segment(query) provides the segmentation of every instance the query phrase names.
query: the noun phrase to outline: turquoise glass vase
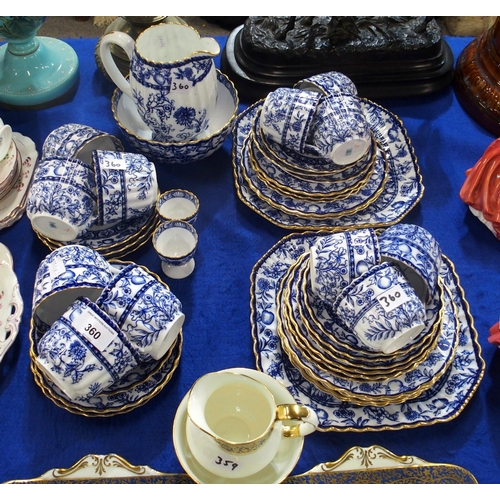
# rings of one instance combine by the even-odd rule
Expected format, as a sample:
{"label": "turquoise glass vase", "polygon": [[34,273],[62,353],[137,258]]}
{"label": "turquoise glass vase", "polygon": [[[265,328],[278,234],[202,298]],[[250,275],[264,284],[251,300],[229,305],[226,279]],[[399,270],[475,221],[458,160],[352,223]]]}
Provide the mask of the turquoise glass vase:
{"label": "turquoise glass vase", "polygon": [[0,46],[0,105],[8,108],[31,109],[38,109],[48,107],[64,101],[73,93],[78,84],[79,66],[78,58],[75,52],[67,43],[54,38],[37,36],[37,32],[47,18],[43,16],[32,17],[26,16],[0,16],[0,38],[8,42]]}

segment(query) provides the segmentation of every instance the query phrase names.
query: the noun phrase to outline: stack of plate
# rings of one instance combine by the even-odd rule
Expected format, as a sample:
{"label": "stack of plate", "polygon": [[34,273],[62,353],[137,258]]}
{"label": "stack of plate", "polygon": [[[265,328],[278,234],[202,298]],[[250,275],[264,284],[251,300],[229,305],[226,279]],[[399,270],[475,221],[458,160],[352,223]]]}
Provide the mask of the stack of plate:
{"label": "stack of plate", "polygon": [[[29,334],[30,342],[30,366],[35,382],[40,388],[45,396],[58,406],[72,413],[90,417],[106,417],[126,413],[138,407],[143,405],[160,392],[171,379],[179,363],[182,350],[183,338],[181,331],[172,345],[161,359],[142,363],[105,391],[93,396],[76,400],[71,399],[39,369],[35,361],[38,354],[37,341],[44,334],[38,331],[32,317]],[[130,263],[118,261],[110,261],[115,267],[121,267]],[[157,275],[148,271],[159,281],[161,280]]]}
{"label": "stack of plate", "polygon": [[309,232],[289,235],[275,245],[255,266],[252,272],[252,330],[259,369],[284,383],[299,403],[311,405],[319,414],[321,430],[367,430],[414,427],[451,419],[458,415],[473,394],[483,375],[484,365],[469,309],[451,262],[444,256],[440,267],[437,291],[426,302],[426,322],[424,330],[406,346],[391,354],[372,351],[362,347],[352,333],[339,326],[328,303],[318,298],[310,286],[309,251],[316,241],[330,233]]}
{"label": "stack of plate", "polygon": [[408,136],[400,120],[384,108],[366,99],[359,98],[372,133],[372,143],[367,153],[357,162],[333,170],[325,158],[296,156],[276,143],[268,141],[260,131],[260,113],[265,100],[259,101],[242,112],[237,118],[233,134],[233,163],[236,188],[241,201],[268,220],[282,227],[302,229],[316,229],[320,227],[334,227],[349,228],[370,226],[375,227],[387,226],[399,220],[418,203],[423,194],[423,187],[418,165]]}
{"label": "stack of plate", "polygon": [[89,228],[89,230],[75,240],[67,241],[60,241],[49,238],[34,230],[40,240],[52,251],[65,245],[82,245],[97,251],[102,255],[107,258],[119,259],[136,250],[149,240],[158,222],[157,213],[154,207],[148,213],[132,219],[104,226],[95,225]]}
{"label": "stack of plate", "polygon": [[37,164],[38,153],[35,144],[31,139],[16,132],[12,133],[12,142],[15,146],[16,152],[15,165],[10,165],[7,156],[0,163],[0,186],[1,184],[0,193],[0,230],[10,226],[19,220],[25,212],[27,197],[33,174]]}

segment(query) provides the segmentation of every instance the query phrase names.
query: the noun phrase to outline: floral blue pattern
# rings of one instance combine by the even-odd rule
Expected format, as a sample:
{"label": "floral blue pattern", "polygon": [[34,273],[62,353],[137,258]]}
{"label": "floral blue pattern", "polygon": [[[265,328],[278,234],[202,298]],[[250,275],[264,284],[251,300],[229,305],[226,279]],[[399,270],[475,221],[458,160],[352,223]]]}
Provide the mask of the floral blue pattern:
{"label": "floral blue pattern", "polygon": [[[89,149],[89,160],[90,158],[90,149],[105,149],[110,150],[123,151],[123,146],[120,140],[114,136],[89,126],[75,123],[68,123],[53,130],[46,138],[43,144],[42,149],[41,159],[55,156],[63,158],[77,158],[81,154],[83,149]],[[79,158],[85,162],[87,158]]]}
{"label": "floral blue pattern", "polygon": [[349,77],[342,73],[334,71],[329,72],[321,73],[298,81],[294,86],[294,88],[313,90],[313,89],[324,95],[342,94],[359,95],[355,85]]}
{"label": "floral blue pattern", "polygon": [[[70,400],[66,394],[62,392],[56,384],[49,379],[37,374],[35,364],[35,380],[53,402],[73,413],[89,416],[102,416],[120,414],[131,410],[145,403],[155,396],[170,379],[177,368],[182,350],[182,333],[169,351],[161,360],[141,363],[127,373],[122,376],[120,380],[99,394],[80,398],[76,401]],[[33,340],[40,335],[33,326],[30,331],[30,339],[33,345]],[[35,346],[34,351],[36,356],[38,352]]]}
{"label": "floral blue pattern", "polygon": [[154,343],[162,341],[170,326],[182,313],[182,306],[178,298],[151,274],[136,264],[130,264],[121,270],[106,287],[96,303],[119,327],[138,351],[143,361],[152,360],[149,349]]}
{"label": "floral blue pattern", "polygon": [[387,229],[380,235],[379,241],[382,256],[403,264],[413,270],[423,281],[424,292],[425,298],[433,295],[436,289],[441,261],[441,256],[442,252],[439,244],[429,232],[423,228],[419,226],[411,224],[397,224]]}
{"label": "floral blue pattern", "polygon": [[267,95],[262,108],[260,124],[262,134],[267,137],[269,141],[277,143],[284,147],[300,152],[304,152],[309,133],[309,129],[315,115],[317,106],[321,96],[318,93],[295,89],[280,87]]}
{"label": "floral blue pattern", "polygon": [[[39,366],[45,368],[45,373],[56,382],[63,391],[67,392],[71,399],[87,398],[98,394],[111,385],[119,380],[122,375],[135,368],[139,361],[132,347],[116,325],[108,318],[89,300],[83,297],[74,302],[68,309],[41,338],[38,344],[38,356],[36,360]],[[78,319],[85,309],[91,309],[115,334],[108,346],[102,350],[93,345],[79,330]]]}
{"label": "floral blue pattern", "polygon": [[[72,233],[83,234],[95,222],[96,190],[95,179],[91,167],[77,159],[66,159],[54,157],[49,157],[40,162],[34,172],[32,183],[29,189],[26,205],[26,212],[33,226],[39,231],[50,231],[48,236],[55,237],[61,235],[57,239],[65,240],[65,230],[70,226]],[[52,218],[51,230],[46,227],[44,222],[38,222],[48,217]]]}
{"label": "floral blue pattern", "polygon": [[367,228],[333,234],[319,239],[311,249],[311,286],[314,292],[320,296],[323,300],[334,301],[339,292],[352,282],[352,280],[380,262],[380,254],[378,240],[373,229]]}
{"label": "floral blue pattern", "polygon": [[[321,430],[363,431],[407,428],[447,421],[458,416],[472,396],[482,378],[485,366],[465,297],[452,263],[444,256],[440,270],[440,275],[447,293],[445,303],[448,311],[451,303],[455,309],[451,316],[457,324],[457,347],[448,369],[434,384],[417,397],[402,403],[393,403],[382,407],[354,404],[348,401],[342,401],[318,388],[304,377],[291,363],[288,357],[283,351],[276,329],[276,292],[284,273],[316,240],[318,236],[324,236],[328,233],[307,232],[300,234],[292,234],[284,238],[268,251],[254,267],[251,277],[252,287],[251,312],[254,346],[259,369],[277,379],[293,394],[297,402],[312,406],[319,415]],[[265,293],[260,286],[265,282]]]}
{"label": "floral blue pattern", "polygon": [[[53,251],[40,263],[35,276],[35,284],[32,302],[32,315],[38,329],[43,333],[51,326],[49,318],[61,316],[69,305],[68,300],[74,299],[76,294],[84,295],[93,294],[98,294],[112,278],[113,274],[110,265],[98,252],[83,245],[67,245]],[[46,300],[50,307],[44,306]]]}
{"label": "floral blue pattern", "polygon": [[144,155],[135,153],[97,150],[93,152],[93,159],[97,189],[97,225],[104,226],[111,223],[118,223],[137,218],[150,213],[154,208],[158,193],[158,187],[156,169],[155,165],[147,159]]}
{"label": "floral blue pattern", "polygon": [[[162,64],[149,61],[142,57],[134,50],[131,57],[130,68],[132,96],[142,119],[153,131],[153,140],[163,142],[182,142],[195,138],[209,127],[209,119],[214,110],[217,97],[216,90],[217,85],[215,68],[212,55],[205,54],[191,57],[179,62]],[[180,80],[189,89],[184,92],[177,92],[176,86]]]}
{"label": "floral blue pattern", "polygon": [[[338,322],[346,328],[356,334],[366,349],[379,351],[392,352],[393,347],[388,350],[384,346],[391,340],[396,341],[402,332],[413,331],[413,336],[417,336],[423,328],[426,314],[424,306],[412,286],[406,279],[396,264],[386,262],[372,267],[357,277],[341,290],[332,307]],[[399,301],[394,297],[388,298],[387,293],[396,290],[395,294],[399,294]],[[396,306],[391,308],[391,299]],[[385,302],[379,298],[385,296]]]}

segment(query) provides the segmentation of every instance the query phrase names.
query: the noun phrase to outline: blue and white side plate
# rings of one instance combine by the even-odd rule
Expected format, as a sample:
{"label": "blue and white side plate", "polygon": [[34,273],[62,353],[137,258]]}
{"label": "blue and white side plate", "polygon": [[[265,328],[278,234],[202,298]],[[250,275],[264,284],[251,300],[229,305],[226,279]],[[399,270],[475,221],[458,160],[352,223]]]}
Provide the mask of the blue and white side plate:
{"label": "blue and white side plate", "polygon": [[[46,397],[54,403],[70,412],[84,416],[103,417],[126,413],[138,407],[143,405],[160,392],[171,379],[179,363],[182,350],[183,337],[181,332],[176,341],[161,360],[147,365],[144,363],[138,366],[121,381],[103,392],[87,399],[71,400],[50,380],[44,376],[36,366],[31,352],[31,369],[33,373],[35,382],[40,388]],[[35,336],[33,324],[29,337]]]}
{"label": "blue and white side plate", "polygon": [[[348,377],[348,371],[341,375],[336,375],[320,364],[318,357],[314,361],[309,359],[311,351],[304,341],[307,332],[298,313],[297,295],[293,292],[286,295],[285,300],[282,291],[293,290],[298,274],[296,269],[292,274],[288,273],[279,285],[276,302],[277,306],[277,330],[283,350],[302,375],[318,387],[344,401],[383,406],[396,400],[400,402],[415,397],[436,383],[448,368],[455,354],[458,342],[457,325],[453,303],[449,297],[444,304],[446,320],[441,323],[440,338],[436,346],[420,364],[399,375],[387,377],[383,380],[372,381],[368,380],[358,381]],[[288,309],[298,328],[292,329],[286,313]]]}
{"label": "blue and white side plate", "polygon": [[[141,363],[105,391],[95,396],[72,400],[38,369],[35,359],[38,354],[37,341],[43,334],[38,332],[32,318],[29,332],[30,348],[30,368],[34,376],[35,383],[39,386],[45,396],[58,406],[65,409],[69,412],[89,417],[106,417],[129,412],[138,407],[143,405],[159,393],[171,379],[179,365],[183,343],[183,335],[182,330],[172,345],[161,359]],[[131,262],[111,261],[112,265],[119,269]],[[152,273],[160,282],[161,280],[156,274]]]}
{"label": "blue and white side plate", "polygon": [[238,115],[233,132],[233,168],[237,195],[243,203],[269,221],[281,227],[304,230],[309,229],[333,228],[344,229],[366,227],[384,227],[398,222],[417,204],[423,195],[424,187],[412,145],[402,124],[396,116],[381,106],[362,98],[364,110],[376,140],[387,156],[388,170],[382,191],[375,199],[371,199],[363,208],[338,214],[325,212],[318,218],[313,207],[309,207],[307,211],[285,212],[282,207],[287,205],[271,204],[267,201],[276,195],[271,192],[266,201],[247,180],[247,171],[244,167],[247,160],[244,148],[244,144],[252,128],[253,119],[262,105],[262,101],[258,101]]}
{"label": "blue and white side plate", "polygon": [[[281,306],[285,308],[288,333],[298,336],[297,341],[301,343],[303,356],[317,363],[319,367],[325,367],[326,371],[351,379],[361,381],[381,381],[396,377],[414,369],[426,359],[432,361],[443,354],[439,351],[430,356],[439,344],[444,350],[448,347],[444,340],[440,341],[442,320],[445,310],[441,305],[441,293],[434,302],[426,307],[426,324],[424,329],[425,333],[418,342],[393,353],[392,357],[385,355],[375,358],[368,358],[368,352],[357,349],[350,351],[344,350],[342,345],[334,342],[330,336],[337,325],[329,321],[319,325],[315,324],[311,320],[309,311],[303,306],[305,291],[305,285],[309,284],[308,259],[300,258],[297,263],[291,266],[280,284],[278,294],[284,292],[287,302]],[[287,311],[292,305],[288,294],[295,294],[293,302],[294,309],[292,315]],[[295,276],[287,277],[292,270]],[[299,269],[295,270],[296,265],[300,265]],[[453,316],[452,322],[456,323]],[[277,304],[281,303],[277,298]]]}
{"label": "blue and white side plate", "polygon": [[249,149],[250,143],[248,137],[244,142],[241,155],[241,172],[243,177],[255,194],[270,205],[287,214],[306,218],[309,217],[317,219],[330,218],[334,216],[345,216],[361,210],[374,201],[382,193],[388,177],[389,166],[383,149],[378,149],[375,169],[368,181],[359,192],[341,200],[323,201],[305,200],[295,196],[284,196],[271,188],[256,175],[252,162]]}
{"label": "blue and white side plate", "polygon": [[63,242],[50,239],[35,231],[39,239],[52,251],[63,245],[82,245],[97,251],[102,255],[108,258],[121,258],[136,250],[146,242],[151,236],[156,226],[157,220],[157,211],[153,209],[138,217],[104,226],[92,226],[87,232],[76,239],[71,241]]}
{"label": "blue and white side plate", "polygon": [[251,274],[251,311],[252,333],[258,368],[282,383],[294,396],[298,403],[309,405],[318,413],[321,431],[365,431],[409,428],[433,424],[450,420],[458,416],[474,394],[483,376],[485,367],[469,307],[451,261],[445,256],[439,272],[444,286],[456,307],[455,318],[457,322],[458,345],[450,365],[443,375],[430,387],[417,397],[401,403],[392,403],[382,407],[356,404],[340,400],[304,378],[300,371],[293,366],[283,349],[277,332],[276,299],[280,281],[291,265],[314,244],[317,238],[325,236],[323,232],[307,232],[299,234],[290,234],[278,242],[255,264]]}
{"label": "blue and white side plate", "polygon": [[324,197],[337,199],[344,198],[355,192],[357,192],[367,183],[374,171],[376,166],[380,166],[381,162],[375,162],[376,158],[376,152],[374,152],[373,161],[368,164],[360,172],[345,179],[329,180],[319,177],[307,179],[291,174],[269,159],[261,149],[251,135],[248,139],[250,143],[249,148],[249,155],[257,174],[265,182],[271,183],[277,192],[293,193],[297,197],[308,199]]}

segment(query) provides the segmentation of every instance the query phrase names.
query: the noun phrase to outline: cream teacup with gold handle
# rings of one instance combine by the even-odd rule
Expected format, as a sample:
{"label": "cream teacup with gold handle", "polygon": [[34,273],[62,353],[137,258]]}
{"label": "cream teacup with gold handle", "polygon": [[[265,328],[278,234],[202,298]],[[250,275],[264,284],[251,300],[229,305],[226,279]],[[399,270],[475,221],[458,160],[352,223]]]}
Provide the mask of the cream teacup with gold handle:
{"label": "cream teacup with gold handle", "polygon": [[296,404],[276,404],[273,394],[264,384],[245,374],[228,371],[208,373],[197,380],[188,394],[186,432],[188,445],[195,459],[208,471],[218,476],[226,478],[242,478],[254,474],[263,469],[272,461],[278,450],[282,439],[292,439],[312,433],[318,428],[318,418],[314,410],[304,405]]}

